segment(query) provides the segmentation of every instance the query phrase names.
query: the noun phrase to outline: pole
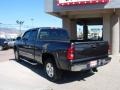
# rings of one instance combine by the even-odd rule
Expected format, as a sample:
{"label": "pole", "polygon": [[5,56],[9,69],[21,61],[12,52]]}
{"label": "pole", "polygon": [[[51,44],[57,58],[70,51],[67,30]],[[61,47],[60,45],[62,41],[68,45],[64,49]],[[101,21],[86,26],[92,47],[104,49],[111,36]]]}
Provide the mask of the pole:
{"label": "pole", "polygon": [[32,29],[34,27],[33,24],[34,19],[32,18],[31,17]]}
{"label": "pole", "polygon": [[21,21],[17,20],[16,23],[19,24],[20,36],[22,35],[22,30],[21,29],[24,22],[25,21]]}

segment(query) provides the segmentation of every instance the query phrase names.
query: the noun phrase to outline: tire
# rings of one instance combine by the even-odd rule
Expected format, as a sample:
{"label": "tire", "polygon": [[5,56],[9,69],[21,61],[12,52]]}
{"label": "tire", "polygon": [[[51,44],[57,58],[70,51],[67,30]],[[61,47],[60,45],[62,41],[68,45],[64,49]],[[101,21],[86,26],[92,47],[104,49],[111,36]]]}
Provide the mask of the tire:
{"label": "tire", "polygon": [[94,72],[98,72],[98,69],[97,68],[93,68],[92,71]]}
{"label": "tire", "polygon": [[[61,70],[60,70],[56,67],[56,64],[54,62],[52,62],[52,59],[48,59],[45,63],[44,67],[45,67],[45,73],[46,73],[46,75],[49,80],[53,82],[55,82],[61,79],[61,75],[62,73],[61,73]],[[53,61],[54,61],[54,60]]]}
{"label": "tire", "polygon": [[0,46],[0,51],[4,50],[3,49],[3,46]]}
{"label": "tire", "polygon": [[15,55],[15,59],[17,62],[21,60],[20,59],[19,52],[16,50],[14,51]]}

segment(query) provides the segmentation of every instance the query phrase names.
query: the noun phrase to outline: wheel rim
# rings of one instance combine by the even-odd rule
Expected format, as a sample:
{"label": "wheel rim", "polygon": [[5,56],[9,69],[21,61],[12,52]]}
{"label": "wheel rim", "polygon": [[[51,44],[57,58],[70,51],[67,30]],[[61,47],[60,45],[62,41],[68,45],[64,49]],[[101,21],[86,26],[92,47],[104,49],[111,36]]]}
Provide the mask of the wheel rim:
{"label": "wheel rim", "polygon": [[46,71],[48,76],[52,78],[54,75],[54,68],[52,64],[51,63],[47,63],[46,66]]}
{"label": "wheel rim", "polygon": [[0,48],[1,51],[3,49],[1,45]]}

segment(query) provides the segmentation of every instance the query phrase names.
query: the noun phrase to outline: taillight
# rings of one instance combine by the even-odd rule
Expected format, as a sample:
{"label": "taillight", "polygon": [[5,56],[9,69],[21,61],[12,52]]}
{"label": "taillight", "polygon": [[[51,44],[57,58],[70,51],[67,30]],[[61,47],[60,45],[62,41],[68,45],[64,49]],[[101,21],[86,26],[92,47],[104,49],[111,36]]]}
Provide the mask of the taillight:
{"label": "taillight", "polygon": [[75,56],[74,54],[75,50],[74,43],[70,44],[72,45],[67,49],[67,60],[74,60]]}

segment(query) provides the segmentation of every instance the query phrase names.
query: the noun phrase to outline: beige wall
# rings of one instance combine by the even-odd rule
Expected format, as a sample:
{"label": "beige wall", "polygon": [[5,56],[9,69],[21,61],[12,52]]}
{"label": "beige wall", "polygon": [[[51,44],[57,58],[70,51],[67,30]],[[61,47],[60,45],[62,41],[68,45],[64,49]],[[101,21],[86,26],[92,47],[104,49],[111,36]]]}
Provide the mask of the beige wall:
{"label": "beige wall", "polygon": [[112,40],[111,42],[111,37],[112,36],[111,32],[112,34],[111,29],[111,19],[110,21],[111,15],[109,14],[103,14],[103,38],[105,41],[109,41],[109,44],[111,44]]}
{"label": "beige wall", "polygon": [[119,53],[120,49],[120,16],[119,12],[115,11],[114,13],[110,14],[104,14],[103,17],[103,38],[105,41],[109,41],[109,44],[113,55],[118,55],[120,52]]}
{"label": "beige wall", "polygon": [[72,40],[77,39],[77,30],[76,21],[74,20],[72,20],[66,17],[63,17],[63,28],[67,30],[69,33],[70,37]]}
{"label": "beige wall", "polygon": [[113,14],[113,16],[111,18],[111,22],[112,36],[112,54],[117,54],[115,55],[119,54],[120,46],[120,17],[119,13],[115,12],[117,13]]}
{"label": "beige wall", "polygon": [[109,53],[112,54],[112,35],[111,22],[111,14],[103,14],[103,39],[104,41],[108,41],[109,43],[110,50]]}

